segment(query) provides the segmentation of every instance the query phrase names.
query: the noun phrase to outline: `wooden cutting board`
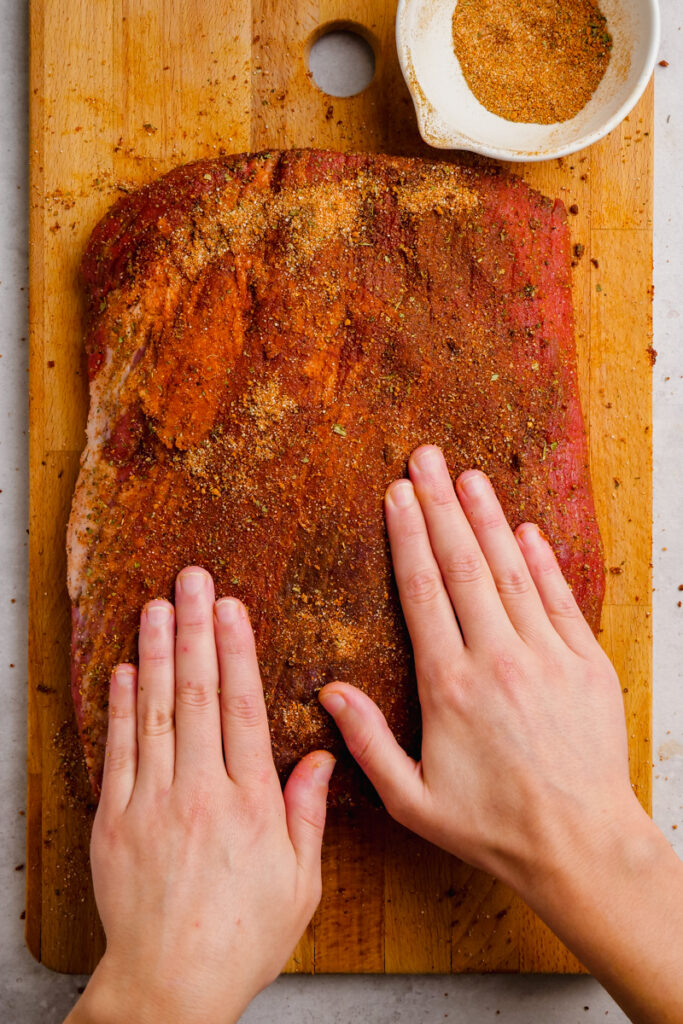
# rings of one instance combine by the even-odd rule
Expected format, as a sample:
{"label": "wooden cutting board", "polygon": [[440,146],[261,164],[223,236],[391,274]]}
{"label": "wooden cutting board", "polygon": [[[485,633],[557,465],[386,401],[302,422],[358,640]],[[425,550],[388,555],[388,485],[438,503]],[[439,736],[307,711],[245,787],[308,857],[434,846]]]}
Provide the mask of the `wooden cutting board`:
{"label": "wooden cutting board", "polygon": [[[94,224],[121,193],[183,161],[227,153],[295,145],[442,156],[421,144],[408,94],[400,75],[393,38],[396,0],[173,0],[34,0],[31,6],[30,415],[30,561],[27,942],[34,956],[57,971],[90,972],[104,948],[90,884],[87,847],[93,809],[79,756],[69,689],[70,610],[65,585],[65,526],[84,437],[88,393],[81,362],[81,298],[77,277],[80,256]],[[573,158],[513,168],[548,195],[561,197],[569,208],[573,244],[586,247],[573,272],[581,389],[589,435],[593,482],[609,572],[601,640],[620,672],[628,725],[633,785],[646,808],[651,804],[651,628],[651,295],[652,87],[633,113],[609,138]],[[324,853],[323,902],[287,969],[302,972],[576,971],[581,966],[507,888],[406,833],[380,812],[331,813]],[[357,97],[336,99],[319,92],[307,70],[306,53],[313,39],[334,23],[357,25],[376,51],[376,75],[371,85]]]}

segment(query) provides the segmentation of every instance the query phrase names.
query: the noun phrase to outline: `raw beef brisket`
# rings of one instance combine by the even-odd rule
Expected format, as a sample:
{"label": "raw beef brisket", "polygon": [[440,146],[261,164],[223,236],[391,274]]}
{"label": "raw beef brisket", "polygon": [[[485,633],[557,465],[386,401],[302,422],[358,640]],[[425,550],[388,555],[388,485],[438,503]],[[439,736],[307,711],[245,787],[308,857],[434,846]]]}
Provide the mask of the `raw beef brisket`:
{"label": "raw beef brisket", "polygon": [[[532,519],[547,533],[588,621],[597,630],[604,587],[602,553],[591,493],[575,363],[565,210],[507,174],[383,156],[304,151],[222,158],[185,166],[118,202],[94,231],[82,264],[89,303],[86,342],[90,381],[88,433],[69,526],[69,589],[73,607],[72,686],[86,761],[95,790],[101,777],[110,671],[119,660],[135,660],[139,610],[149,598],[172,595],[174,576],[186,563],[202,564],[213,574],[218,595],[236,594],[248,605],[254,623],[277,765],[283,777],[302,754],[318,746],[341,752],[343,745],[315,696],[321,685],[336,678],[360,684],[377,700],[404,746],[415,747],[420,730],[411,654],[392,578],[382,510],[382,495],[388,482],[405,473],[408,454],[420,443],[440,444],[453,474],[475,465],[489,473],[512,525]],[[338,799],[353,793],[359,783],[347,764],[336,782]]]}

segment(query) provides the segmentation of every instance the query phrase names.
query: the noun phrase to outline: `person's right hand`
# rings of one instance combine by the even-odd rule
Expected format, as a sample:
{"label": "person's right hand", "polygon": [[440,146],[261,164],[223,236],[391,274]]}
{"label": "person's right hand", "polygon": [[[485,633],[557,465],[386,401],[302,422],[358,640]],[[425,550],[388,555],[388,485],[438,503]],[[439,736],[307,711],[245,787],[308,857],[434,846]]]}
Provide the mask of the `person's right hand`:
{"label": "person's right hand", "polygon": [[352,753],[370,778],[390,813],[400,822],[449,851],[519,887],[525,873],[536,872],[567,843],[567,829],[608,827],[615,817],[639,810],[629,784],[627,747],[621,691],[614,670],[582,616],[546,540],[535,526],[524,524],[514,537],[487,476],[475,470],[460,475],[455,492],[443,455],[436,447],[418,448],[410,460],[410,480],[395,481],[386,492],[386,517],[397,583],[413,645],[423,720],[422,758],[418,765],[400,749],[378,709],[361,690],[336,682],[321,690],[320,701],[334,715]]}
{"label": "person's right hand", "polygon": [[[360,689],[338,681],[320,690],[321,703],[333,716],[355,758],[375,786],[389,813],[405,826],[470,863],[491,872],[516,889],[594,971],[638,1021],[683,1021],[683,983],[672,993],[658,976],[668,969],[675,978],[683,960],[683,872],[671,849],[637,802],[629,782],[627,741],[621,691],[616,673],[584,620],[546,539],[534,525],[524,523],[513,535],[487,476],[475,470],[462,473],[454,490],[442,452],[428,445],[412,453],[409,480],[394,481],[386,494],[386,517],[397,584],[413,646],[423,721],[422,758],[416,763],[399,747],[378,707]],[[628,942],[633,928],[638,929],[639,943]],[[668,912],[670,924],[663,929],[660,921]]]}

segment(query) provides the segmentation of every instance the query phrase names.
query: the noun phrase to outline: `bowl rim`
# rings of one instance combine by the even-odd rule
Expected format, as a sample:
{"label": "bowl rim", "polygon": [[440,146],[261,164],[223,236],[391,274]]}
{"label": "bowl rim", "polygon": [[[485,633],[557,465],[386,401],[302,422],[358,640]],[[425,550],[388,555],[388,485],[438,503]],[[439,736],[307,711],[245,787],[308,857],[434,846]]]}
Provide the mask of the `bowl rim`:
{"label": "bowl rim", "polygon": [[514,162],[540,162],[570,155],[595,143],[607,135],[629,114],[643,94],[653,72],[660,45],[661,29],[661,16],[658,0],[644,0],[652,18],[652,28],[642,69],[633,87],[619,108],[599,127],[563,145],[547,149],[539,149],[531,151],[487,145],[454,130],[449,138],[430,135],[426,117],[428,110],[439,111],[422,93],[412,60],[412,52],[407,29],[407,13],[411,8],[435,0],[398,0],[395,28],[396,47],[401,70],[415,108],[420,135],[426,143],[434,148],[448,150],[462,149],[495,159]]}

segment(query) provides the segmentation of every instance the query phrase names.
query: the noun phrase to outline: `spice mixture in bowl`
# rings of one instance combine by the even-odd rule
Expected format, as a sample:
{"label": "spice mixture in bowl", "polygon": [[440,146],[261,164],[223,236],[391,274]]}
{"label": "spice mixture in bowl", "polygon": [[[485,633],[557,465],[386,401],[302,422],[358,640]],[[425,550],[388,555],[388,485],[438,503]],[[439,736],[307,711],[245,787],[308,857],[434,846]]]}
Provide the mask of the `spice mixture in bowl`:
{"label": "spice mixture in bowl", "polygon": [[488,110],[510,121],[547,124],[569,120],[577,115],[590,99],[605,74],[612,50],[612,38],[607,28],[605,17],[594,0],[458,0],[453,17],[453,40],[455,53],[469,88]]}
{"label": "spice mixture in bowl", "polygon": [[424,140],[435,147],[465,149],[506,160],[540,160],[565,155],[592,144],[616,126],[637,102],[652,72],[659,42],[659,13],[656,0],[399,0],[396,31],[399,60],[416,108],[419,128]]}

